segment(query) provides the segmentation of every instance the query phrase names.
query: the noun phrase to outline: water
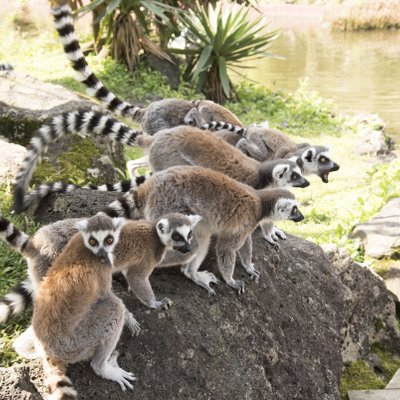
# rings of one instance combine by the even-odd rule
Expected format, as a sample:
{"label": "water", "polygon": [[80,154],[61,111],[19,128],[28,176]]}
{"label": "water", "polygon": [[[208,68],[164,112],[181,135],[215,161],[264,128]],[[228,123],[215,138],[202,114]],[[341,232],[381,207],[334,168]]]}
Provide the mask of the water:
{"label": "water", "polygon": [[362,112],[377,113],[387,124],[388,133],[400,140],[400,32],[394,31],[364,32],[335,32],[317,27],[309,29],[286,29],[282,31],[282,35],[275,41],[270,51],[284,57],[284,60],[267,58],[253,61],[250,65],[257,67],[246,71],[247,77],[270,88],[282,89],[286,91],[295,91],[299,85],[299,79],[309,78],[309,88],[317,90],[324,98],[333,98],[339,111],[348,112]]}

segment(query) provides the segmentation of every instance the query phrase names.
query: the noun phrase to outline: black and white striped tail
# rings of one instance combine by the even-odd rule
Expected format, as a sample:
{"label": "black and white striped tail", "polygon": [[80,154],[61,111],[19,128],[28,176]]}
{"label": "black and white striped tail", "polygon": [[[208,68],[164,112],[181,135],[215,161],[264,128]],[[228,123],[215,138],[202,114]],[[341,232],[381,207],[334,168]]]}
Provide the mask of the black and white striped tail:
{"label": "black and white striped tail", "polygon": [[34,171],[42,156],[46,150],[48,145],[56,141],[67,134],[78,134],[83,137],[90,134],[96,134],[104,136],[111,140],[115,140],[123,144],[131,146],[135,144],[137,137],[142,133],[133,130],[126,125],[111,117],[103,113],[90,111],[79,110],[65,113],[55,116],[47,123],[41,126],[29,143],[27,155],[24,160],[15,181],[14,188],[14,200],[13,209],[18,213],[23,211],[24,197]]}
{"label": "black and white striped tail", "polygon": [[9,293],[4,296],[0,298],[0,324],[7,322],[11,317],[15,317],[20,315],[26,308],[32,304],[32,294],[33,290],[31,282],[28,278],[26,280],[19,283],[13,288],[11,289]]}
{"label": "black and white striped tail", "polygon": [[246,128],[244,127],[233,125],[229,123],[221,121],[209,121],[211,122],[201,125],[201,129],[204,130],[209,130],[213,131],[218,130],[226,130],[242,135],[246,132]]}
{"label": "black and white striped tail", "polygon": [[12,65],[8,63],[0,63],[0,71],[10,71],[14,69]]}
{"label": "black and white striped tail", "polygon": [[106,105],[109,110],[123,116],[129,117],[138,122],[142,119],[143,113],[145,109],[120,100],[117,96],[108,90],[98,79],[88,65],[84,56],[81,50],[80,45],[75,32],[71,9],[67,4],[50,9],[54,19],[56,29],[59,35],[60,41],[64,49],[65,54],[70,61],[74,70],[77,71],[79,81],[83,83],[87,88],[87,92],[90,96],[94,96]]}
{"label": "black and white striped tail", "polygon": [[[21,314],[32,300],[31,298],[32,288],[29,280],[21,282],[6,295],[0,298],[0,324],[6,322],[11,316],[15,316]],[[29,236],[22,232],[17,228],[7,219],[1,216],[0,217],[0,238],[9,244],[9,245],[22,254],[29,239]]]}
{"label": "black and white striped tail", "polygon": [[16,250],[22,254],[26,245],[27,241],[29,240],[29,236],[22,232],[17,228],[16,228],[14,224],[7,219],[0,215],[0,238],[11,246]]}
{"label": "black and white striped tail", "polygon": [[140,213],[138,209],[138,205],[136,199],[136,191],[130,191],[113,202],[103,209],[102,212],[113,218],[118,217],[123,217],[129,219],[138,219],[144,217]]}
{"label": "black and white striped tail", "polygon": [[31,191],[25,197],[23,205],[23,211],[29,207],[34,203],[38,202],[51,193],[70,193],[78,189],[85,189],[106,192],[115,192],[124,193],[128,192],[132,189],[136,188],[146,181],[150,175],[136,177],[135,179],[121,181],[113,184],[107,183],[99,186],[91,184],[83,186],[78,186],[78,185],[60,182],[54,182],[46,184],[43,184]]}
{"label": "black and white striped tail", "polygon": [[78,400],[78,394],[75,389],[73,384],[66,374],[66,365],[62,362],[51,358],[46,355],[43,359],[43,366],[45,381],[49,393],[48,400]]}

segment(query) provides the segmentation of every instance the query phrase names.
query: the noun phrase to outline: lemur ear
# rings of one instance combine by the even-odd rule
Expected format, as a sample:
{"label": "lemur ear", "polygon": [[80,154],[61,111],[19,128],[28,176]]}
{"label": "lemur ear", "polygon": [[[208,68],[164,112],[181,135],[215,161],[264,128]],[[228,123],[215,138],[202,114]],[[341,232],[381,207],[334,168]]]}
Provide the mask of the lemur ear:
{"label": "lemur ear", "polygon": [[302,158],[306,160],[308,161],[306,162],[312,162],[312,158],[315,157],[315,150],[316,149],[310,148],[303,153]]}
{"label": "lemur ear", "polygon": [[188,215],[188,217],[190,220],[192,225],[190,226],[195,227],[200,220],[202,220],[202,216],[198,215]]}
{"label": "lemur ear", "polygon": [[297,159],[295,161],[297,165],[301,168],[303,168],[304,164],[304,163],[301,157],[297,157]]}
{"label": "lemur ear", "polygon": [[82,232],[86,232],[87,231],[88,221],[87,219],[82,219],[84,220],[77,221],[75,225],[75,226],[78,230]]}
{"label": "lemur ear", "polygon": [[156,227],[159,232],[163,234],[166,233],[169,229],[169,223],[167,219],[163,218],[157,223]]}
{"label": "lemur ear", "polygon": [[279,179],[281,179],[284,175],[287,172],[288,168],[287,164],[278,164],[273,170],[273,174]]}
{"label": "lemur ear", "polygon": [[117,218],[113,218],[113,225],[115,230],[117,230],[122,227],[123,223],[125,222],[125,218],[119,217]]}

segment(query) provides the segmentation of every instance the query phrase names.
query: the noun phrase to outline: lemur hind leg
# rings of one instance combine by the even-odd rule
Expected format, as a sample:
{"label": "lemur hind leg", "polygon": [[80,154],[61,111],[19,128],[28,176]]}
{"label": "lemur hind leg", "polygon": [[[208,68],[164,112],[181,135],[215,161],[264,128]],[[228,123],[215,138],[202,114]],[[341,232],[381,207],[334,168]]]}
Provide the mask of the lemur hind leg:
{"label": "lemur hind leg", "polygon": [[255,269],[254,264],[253,262],[252,264],[252,238],[250,234],[246,239],[244,243],[241,248],[237,251],[241,264],[249,275],[251,279],[252,279],[257,283],[258,283],[260,274],[258,270]]}
{"label": "lemur hind leg", "polygon": [[129,289],[133,291],[136,296],[142,303],[151,308],[156,309],[160,309],[164,308],[166,309],[172,305],[172,301],[168,298],[164,298],[159,301],[156,298],[149,280],[149,277],[152,271],[146,270],[146,266],[139,266],[127,271],[125,274],[129,285]]}
{"label": "lemur hind leg", "polygon": [[239,238],[234,236],[219,236],[217,240],[216,249],[217,261],[219,270],[224,280],[228,285],[237,290],[240,295],[244,292],[244,282],[240,280],[234,280],[233,275],[235,265],[236,255],[236,251],[240,249],[244,242],[243,238]]}
{"label": "lemur hind leg", "polygon": [[95,306],[91,316],[80,330],[88,337],[88,340],[96,340],[96,338],[91,337],[91,325],[102,325],[103,329],[100,331],[95,330],[100,334],[97,339],[97,345],[94,352],[94,355],[91,361],[91,366],[96,374],[104,378],[117,382],[124,391],[128,388],[133,389],[131,381],[136,380],[135,376],[130,372],[124,370],[118,366],[116,359],[117,355],[114,351],[119,340],[124,323],[125,317],[125,307],[121,300],[112,293],[110,296],[102,300]]}
{"label": "lemur hind leg", "polygon": [[215,295],[215,290],[210,287],[210,283],[220,283],[216,276],[212,273],[208,271],[198,271],[199,268],[206,256],[208,251],[211,234],[205,227],[198,227],[201,223],[201,221],[195,230],[195,236],[198,247],[195,257],[190,262],[183,265],[181,269],[185,276],[192,280],[197,284],[207,290],[211,295]]}
{"label": "lemur hind leg", "polygon": [[133,160],[129,160],[126,165],[128,172],[129,175],[131,179],[135,179],[136,177],[141,176],[135,171],[139,168],[145,167],[148,168],[150,167],[149,157],[150,156],[146,155],[138,159]]}
{"label": "lemur hind leg", "polygon": [[247,155],[259,161],[266,161],[269,151],[263,140],[259,136],[255,135],[252,135],[245,138],[240,139],[236,146],[238,149]]}

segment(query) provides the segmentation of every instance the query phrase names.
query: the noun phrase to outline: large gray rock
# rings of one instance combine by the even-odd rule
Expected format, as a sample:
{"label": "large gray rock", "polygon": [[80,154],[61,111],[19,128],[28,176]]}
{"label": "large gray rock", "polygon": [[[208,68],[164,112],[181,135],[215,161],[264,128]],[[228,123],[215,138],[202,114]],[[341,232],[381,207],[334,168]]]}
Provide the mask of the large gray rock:
{"label": "large gray rock", "polygon": [[328,255],[335,268],[335,272],[343,285],[342,300],[345,305],[345,322],[341,330],[342,354],[343,362],[350,362],[362,358],[367,358],[373,344],[379,343],[393,352],[400,352],[400,334],[396,317],[396,297],[387,288],[383,279],[370,268],[353,262],[348,252],[343,249],[339,249],[334,245],[324,245],[322,247]]}
{"label": "large gray rock", "polygon": [[[94,103],[84,100],[76,94],[60,86],[42,82],[31,76],[13,71],[0,72],[0,135],[5,137],[9,141],[26,146],[35,132],[46,120],[61,113],[81,109],[89,110],[99,107]],[[60,157],[71,150],[76,153],[83,152],[80,160],[74,162],[80,164],[81,169],[86,174],[84,178],[93,182],[100,182],[117,180],[117,174],[113,166],[124,169],[123,147],[98,137],[83,140],[77,136],[61,138],[56,144],[50,146],[43,160],[48,161],[44,172],[39,173],[40,179],[42,179],[51,165],[52,173],[48,172],[52,179],[60,173],[67,171],[67,175],[75,171],[73,165],[69,165],[65,159],[60,161]],[[82,175],[71,177],[76,180],[82,180]],[[60,175],[65,179],[66,175]]]}
{"label": "large gray rock", "polygon": [[[289,399],[326,400],[339,400],[339,383],[343,362],[368,353],[370,344],[383,339],[388,346],[395,347],[400,343],[400,335],[394,323],[394,301],[381,280],[370,271],[354,263],[343,253],[334,248],[328,248],[330,260],[320,247],[309,242],[292,236],[282,243],[280,252],[274,251],[256,231],[254,238],[254,262],[263,273],[258,284],[247,279],[242,269],[238,265],[234,275],[246,280],[246,293],[240,297],[224,283],[219,286],[215,297],[209,297],[206,292],[184,277],[176,267],[156,270],[151,279],[156,295],[170,297],[175,303],[170,310],[161,312],[147,309],[127,291],[124,282],[114,282],[114,289],[141,323],[142,330],[138,338],[132,338],[125,330],[118,345],[121,354],[120,362],[123,367],[136,373],[139,379],[132,394],[123,394],[116,384],[97,377],[86,363],[69,367],[69,374],[83,399],[126,399],[134,396],[136,400],[177,399],[218,399],[285,400]],[[91,193],[83,190],[66,196],[53,196],[42,203],[36,215],[43,223],[59,219],[91,215],[109,203],[114,196],[106,193]],[[29,362],[27,366],[31,380],[41,377],[43,372],[38,364]],[[204,263],[203,267],[216,273],[215,258],[211,254]],[[15,372],[15,367],[0,371],[4,378]],[[15,392],[21,389],[17,386],[12,396],[7,395],[4,400],[16,399]],[[5,393],[9,393],[10,378],[6,382]]]}
{"label": "large gray rock", "polygon": [[26,155],[26,149],[22,146],[13,143],[9,143],[5,141],[0,139],[0,181],[4,183],[13,179],[20,167],[22,162]]}
{"label": "large gray rock", "polygon": [[365,254],[370,257],[379,259],[386,257],[390,257],[395,253],[399,252],[400,248],[400,198],[396,198],[389,201],[376,216],[367,222],[357,225],[353,230],[351,234],[351,238],[360,238],[363,242],[365,249]]}

